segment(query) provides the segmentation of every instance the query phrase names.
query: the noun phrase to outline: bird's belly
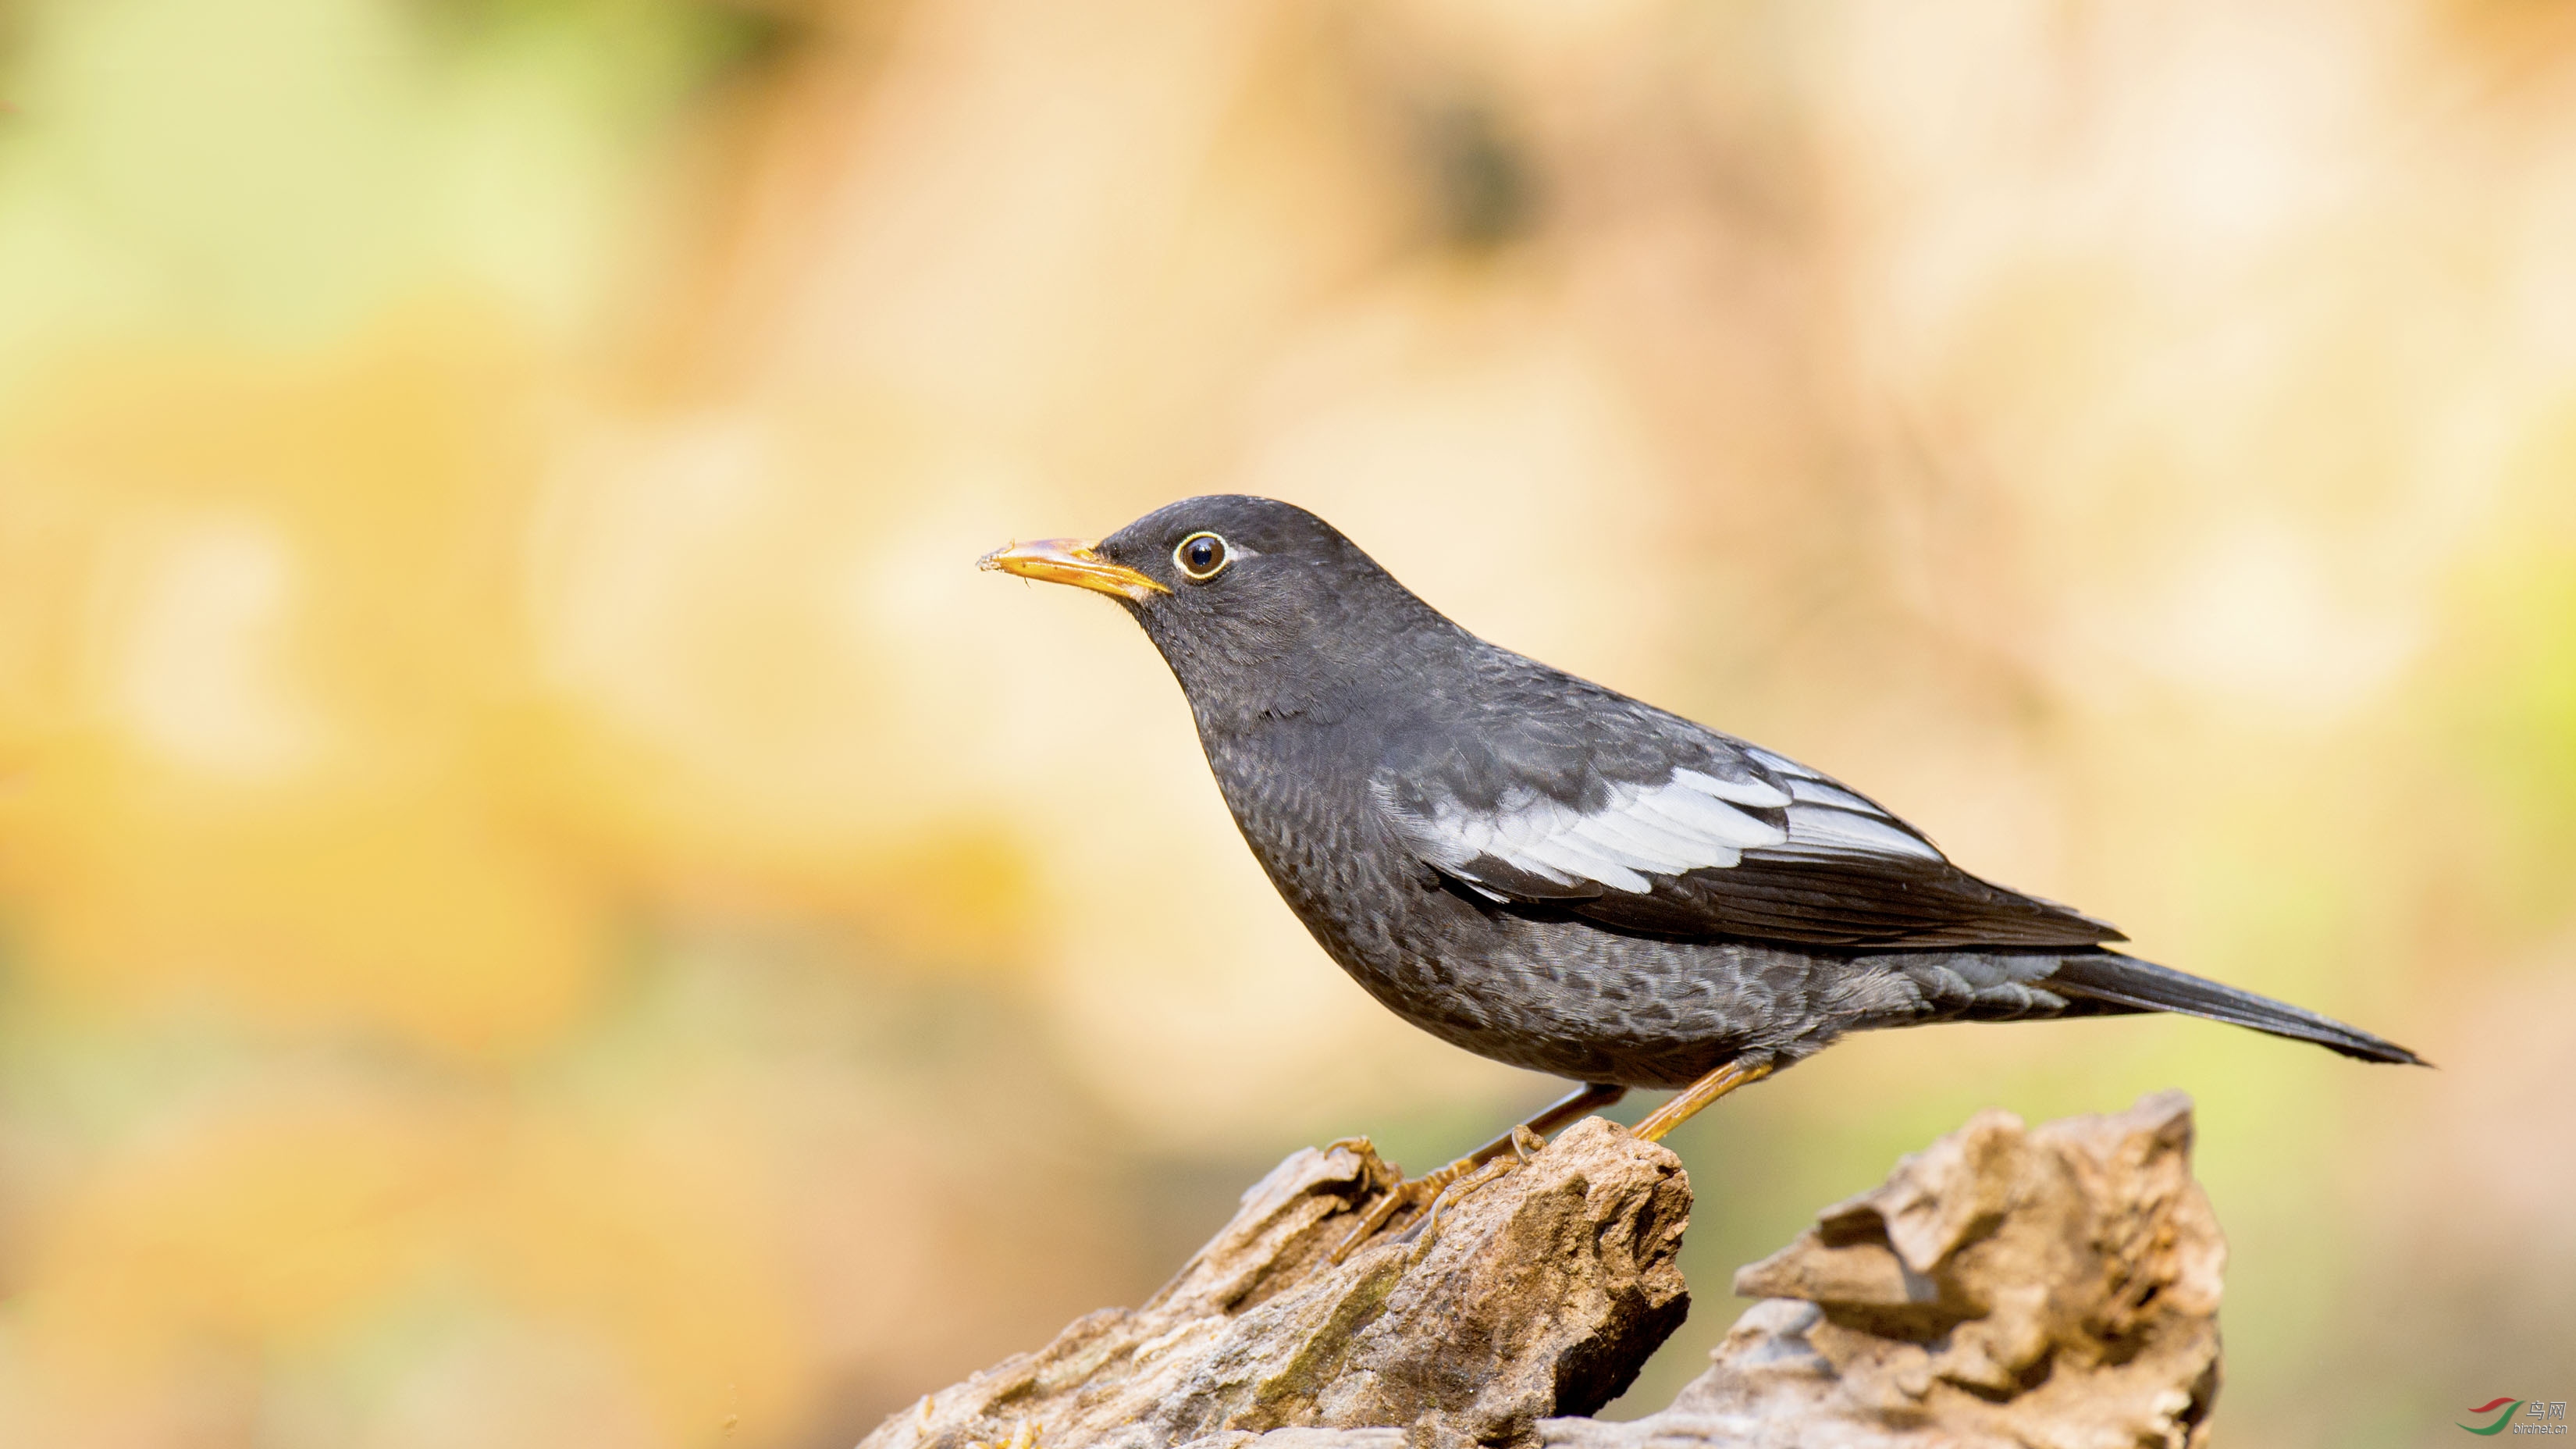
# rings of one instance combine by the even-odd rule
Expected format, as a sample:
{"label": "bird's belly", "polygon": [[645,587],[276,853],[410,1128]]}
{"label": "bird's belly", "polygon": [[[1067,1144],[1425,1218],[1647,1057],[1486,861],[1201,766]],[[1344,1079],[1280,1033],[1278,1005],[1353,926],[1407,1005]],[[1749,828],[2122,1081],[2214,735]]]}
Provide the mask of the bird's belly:
{"label": "bird's belly", "polygon": [[1391,894],[1402,903],[1363,919],[1299,910],[1331,956],[1380,1002],[1433,1035],[1489,1058],[1566,1078],[1653,1088],[1679,1087],[1745,1051],[1796,1050],[1826,1024],[1818,988],[1837,961],[1747,945],[1666,941],[1615,934],[1581,921],[1485,909],[1444,889],[1415,886]]}

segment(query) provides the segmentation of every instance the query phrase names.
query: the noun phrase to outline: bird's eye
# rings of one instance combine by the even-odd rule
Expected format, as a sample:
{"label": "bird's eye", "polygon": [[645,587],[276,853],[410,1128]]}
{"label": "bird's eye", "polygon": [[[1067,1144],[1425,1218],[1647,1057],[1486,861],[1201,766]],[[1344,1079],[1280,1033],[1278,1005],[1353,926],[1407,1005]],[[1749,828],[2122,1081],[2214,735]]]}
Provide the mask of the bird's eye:
{"label": "bird's eye", "polygon": [[1212,578],[1226,566],[1230,559],[1230,551],[1224,539],[1213,532],[1199,532],[1184,539],[1175,547],[1174,558],[1177,566],[1190,580],[1202,582]]}

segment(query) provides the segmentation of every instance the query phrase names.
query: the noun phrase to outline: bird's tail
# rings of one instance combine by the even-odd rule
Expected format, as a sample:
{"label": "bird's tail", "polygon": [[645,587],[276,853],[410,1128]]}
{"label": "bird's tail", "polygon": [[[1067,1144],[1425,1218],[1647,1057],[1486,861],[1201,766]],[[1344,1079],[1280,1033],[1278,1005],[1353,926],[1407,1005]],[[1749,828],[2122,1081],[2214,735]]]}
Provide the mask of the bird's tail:
{"label": "bird's tail", "polygon": [[2177,1013],[2238,1025],[2283,1037],[2315,1043],[2346,1056],[2374,1062],[2429,1065],[2409,1049],[2317,1013],[2142,960],[2110,952],[2066,956],[2041,985],[2066,996],[2099,1002],[2111,1007]]}

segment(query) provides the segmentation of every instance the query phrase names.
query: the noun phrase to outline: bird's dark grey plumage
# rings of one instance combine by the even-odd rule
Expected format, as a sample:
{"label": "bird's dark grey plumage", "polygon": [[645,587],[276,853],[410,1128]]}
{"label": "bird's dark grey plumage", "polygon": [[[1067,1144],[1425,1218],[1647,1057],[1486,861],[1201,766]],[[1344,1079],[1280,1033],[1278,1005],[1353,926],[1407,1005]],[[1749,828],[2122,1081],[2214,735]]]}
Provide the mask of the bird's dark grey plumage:
{"label": "bird's dark grey plumage", "polygon": [[1808,1056],[1849,1031],[1920,1024],[2167,1011],[2231,1022],[2374,1061],[2416,1062],[2410,1051],[2321,1015],[2113,952],[2111,925],[1968,875],[1903,820],[1818,771],[1485,642],[1447,620],[1312,513],[1267,499],[1217,495],[1170,504],[1093,545],[1039,545],[997,553],[987,564],[1119,596],[1179,679],[1225,801],[1264,870],[1329,955],[1381,1003],[1443,1040],[1504,1062],[1589,1083],[1679,1088],[1730,1062],[1769,1070]]}

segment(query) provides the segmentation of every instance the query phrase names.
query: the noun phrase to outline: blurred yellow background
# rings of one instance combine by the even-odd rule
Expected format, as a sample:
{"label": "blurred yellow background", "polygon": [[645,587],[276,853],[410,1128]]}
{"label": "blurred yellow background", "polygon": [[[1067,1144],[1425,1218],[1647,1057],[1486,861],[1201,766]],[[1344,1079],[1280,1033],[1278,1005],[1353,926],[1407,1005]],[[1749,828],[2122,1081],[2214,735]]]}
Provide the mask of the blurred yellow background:
{"label": "blurred yellow background", "polygon": [[1695,1314],[1624,1408],[1660,1405],[1734,1316],[1726,1274],[1980,1104],[2055,1116],[2178,1084],[2200,1100],[2202,1169],[2233,1243],[2222,1434],[2266,1446],[2418,1444],[2488,1398],[2576,1391],[2576,8],[2537,0],[2193,0],[2169,6],[1754,0],[20,0],[0,14],[0,1444],[109,1447],[828,1446],[1090,1308],[1141,1299],[1292,1146],[1359,1131],[1426,1168],[1556,1090],[1412,1034],[1324,961],[1234,839],[1163,665],[1107,604],[972,572],[1006,537],[1099,532],[1189,492],[1262,491],[1315,507],[1469,628],[1841,774],[1923,825],[1965,866],[2119,921],[2146,955],[2350,1018],[2442,1063],[2413,1073],[2171,1018],[1865,1036],[1690,1125]]}

